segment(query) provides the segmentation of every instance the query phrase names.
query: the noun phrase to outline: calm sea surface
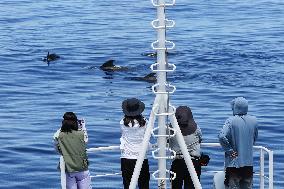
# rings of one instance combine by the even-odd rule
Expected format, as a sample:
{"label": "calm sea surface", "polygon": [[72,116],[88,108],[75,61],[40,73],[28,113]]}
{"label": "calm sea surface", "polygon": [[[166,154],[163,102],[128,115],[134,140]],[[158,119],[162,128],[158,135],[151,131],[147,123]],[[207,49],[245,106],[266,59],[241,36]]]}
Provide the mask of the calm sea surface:
{"label": "calm sea surface", "polygon": [[[88,147],[118,145],[120,135],[119,122],[122,116],[121,103],[127,97],[138,97],[146,103],[145,116],[149,116],[154,97],[151,91],[151,83],[130,80],[129,77],[142,77],[151,72],[149,67],[156,59],[141,54],[152,51],[150,45],[156,38],[156,32],[149,24],[156,16],[156,11],[149,0],[142,1],[88,0],[83,1],[67,0],[1,0],[0,5],[0,116],[0,189],[60,189],[59,173],[56,168],[59,157],[54,151],[52,140],[53,133],[60,127],[63,112],[73,111],[86,119],[90,139]],[[169,62],[177,65],[177,71],[169,75],[169,79],[178,89],[171,97],[171,103],[176,106],[187,105],[191,107],[195,118],[203,132],[204,142],[218,142],[217,135],[227,117],[231,114],[229,102],[236,96],[244,96],[249,100],[249,113],[257,116],[259,121],[259,139],[256,145],[262,145],[274,151],[274,172],[275,188],[284,188],[284,95],[284,2],[280,0],[230,0],[226,1],[208,0],[177,0],[176,5],[166,10],[167,17],[176,21],[176,26],[167,32],[167,39],[176,42],[176,48],[168,58]],[[119,151],[110,153],[90,154],[91,169],[92,175],[119,172]],[[222,151],[205,148],[212,158],[208,167],[204,168],[202,178],[203,188],[208,189],[212,188],[212,175],[210,171],[222,169]],[[120,176],[104,178],[94,178],[94,188],[103,189],[123,188]],[[114,59],[117,65],[128,66],[129,70],[124,72],[106,73],[99,69],[100,65],[110,59]],[[48,52],[60,55],[60,59],[48,65],[41,60]],[[157,188],[153,180],[151,188]],[[155,171],[154,164],[150,171]]]}

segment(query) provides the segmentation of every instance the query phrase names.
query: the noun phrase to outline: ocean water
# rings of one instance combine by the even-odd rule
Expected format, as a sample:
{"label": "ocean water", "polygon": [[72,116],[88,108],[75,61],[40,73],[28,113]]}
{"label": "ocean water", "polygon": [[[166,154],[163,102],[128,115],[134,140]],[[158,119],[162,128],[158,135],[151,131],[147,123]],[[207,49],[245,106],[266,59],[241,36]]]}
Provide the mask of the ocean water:
{"label": "ocean water", "polygon": [[[54,151],[52,140],[53,133],[60,127],[62,116],[66,111],[75,111],[78,116],[86,119],[90,139],[87,147],[118,145],[120,136],[119,123],[122,116],[121,103],[125,98],[132,97],[140,98],[146,105],[144,115],[148,117],[155,97],[151,90],[152,83],[132,80],[128,77],[142,77],[150,73],[150,65],[155,62],[155,58],[140,55],[152,51],[150,44],[156,39],[156,32],[149,23],[156,18],[156,10],[149,1],[134,1],[126,0],[118,1],[88,0],[82,1],[68,0],[1,0],[0,5],[0,123],[0,189],[60,189],[60,179],[57,167],[59,156]],[[284,85],[284,2],[280,0],[230,0],[226,1],[208,0],[176,0],[176,6],[166,9],[167,18],[175,20],[177,26],[167,31],[167,39],[176,42],[176,48],[168,57],[169,62],[177,65],[176,73],[169,74],[169,81],[178,88],[170,99],[173,106],[186,105],[191,107],[196,121],[202,129],[204,142],[218,142],[217,135],[227,117],[231,114],[229,102],[236,96],[245,96],[249,102],[249,113],[258,117],[259,125],[259,138],[257,143],[274,151],[274,188],[284,188],[284,170],[283,166],[284,156]],[[91,169],[92,175],[118,172],[120,167],[118,151],[109,153],[90,154]],[[98,177],[93,180],[94,188],[123,188],[120,176],[106,177]],[[111,73],[100,70],[99,66],[109,59],[114,59],[116,64],[129,67],[128,71]],[[223,158],[213,159],[218,153],[222,158],[222,151],[205,149],[211,156],[211,163],[202,171],[220,170]],[[41,60],[48,52],[60,55],[60,59],[48,65]],[[202,174],[203,189],[212,188],[212,176]],[[154,181],[151,188],[157,188]]]}

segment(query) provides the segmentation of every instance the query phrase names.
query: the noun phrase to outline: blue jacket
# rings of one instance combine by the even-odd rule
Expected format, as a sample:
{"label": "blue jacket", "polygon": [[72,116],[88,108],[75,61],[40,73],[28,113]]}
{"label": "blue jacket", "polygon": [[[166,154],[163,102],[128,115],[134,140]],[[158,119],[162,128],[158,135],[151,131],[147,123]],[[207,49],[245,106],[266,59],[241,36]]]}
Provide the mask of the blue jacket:
{"label": "blue jacket", "polygon": [[[258,135],[257,121],[255,116],[247,115],[248,108],[248,104],[245,98],[239,97],[234,100],[233,105],[233,116],[229,117],[225,122],[224,126],[219,134],[219,141],[225,152],[225,167],[235,167],[237,168],[247,166],[253,166],[253,145],[254,145]],[[233,152],[237,152],[238,156],[234,158],[230,156]]]}

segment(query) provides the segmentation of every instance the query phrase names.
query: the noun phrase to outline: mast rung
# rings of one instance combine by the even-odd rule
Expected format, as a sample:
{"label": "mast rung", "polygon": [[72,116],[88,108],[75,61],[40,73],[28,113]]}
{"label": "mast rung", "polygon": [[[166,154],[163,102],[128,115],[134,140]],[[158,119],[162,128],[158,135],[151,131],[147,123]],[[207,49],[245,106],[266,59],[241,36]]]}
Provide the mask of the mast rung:
{"label": "mast rung", "polygon": [[176,70],[176,66],[173,64],[166,64],[169,66],[167,67],[172,69],[167,69],[162,70],[158,69],[158,65],[160,64],[156,63],[154,65],[153,63],[150,67],[153,72],[172,72]]}
{"label": "mast rung", "polygon": [[157,87],[159,87],[159,83],[158,83],[152,86],[152,92],[155,94],[172,94],[176,91],[176,87],[170,84],[165,84],[166,88],[166,91],[159,91],[158,92]]}
{"label": "mast rung", "polygon": [[152,158],[157,159],[175,159],[175,157],[173,156],[168,156],[160,157],[156,156]]}
{"label": "mast rung", "polygon": [[154,132],[160,128],[158,127],[155,128],[151,130],[153,131],[151,131],[153,136],[156,137],[167,137],[171,138],[175,136],[176,134],[176,130],[173,128],[169,127],[168,129],[173,132],[171,133],[173,134],[164,134],[166,135],[155,134]]}
{"label": "mast rung", "polygon": [[156,135],[153,134],[154,137],[169,137],[170,138],[175,136],[173,135],[165,135],[167,134],[163,135],[155,134]]}
{"label": "mast rung", "polygon": [[175,5],[175,0],[171,0],[173,1],[170,3],[158,4],[158,0],[152,0],[152,2],[153,6],[158,7],[172,6]]}
{"label": "mast rung", "polygon": [[158,170],[153,173],[152,174],[153,178],[156,180],[174,180],[176,177],[176,173],[166,169],[166,172],[174,176],[170,178],[168,178],[156,177],[156,173],[157,174],[161,171]]}
{"label": "mast rung", "polygon": [[157,116],[170,116],[175,114],[176,110],[177,109],[173,106],[169,104],[169,109],[171,109],[171,111],[163,113],[159,113],[157,112],[158,110],[156,109],[160,107],[157,106],[153,107],[152,109],[153,113]]}
{"label": "mast rung", "polygon": [[165,25],[159,25],[159,19],[155,19],[157,20],[153,20],[151,23],[152,27],[156,29],[160,29],[171,28],[175,26],[175,24],[174,20],[165,19],[164,22],[165,20]]}
{"label": "mast rung", "polygon": [[160,149],[161,148],[157,148],[157,149],[152,151],[152,157],[155,159],[174,159],[176,156],[176,152],[173,150],[169,148],[166,148],[166,150],[167,150],[174,155],[166,156],[160,156],[160,157],[155,155],[155,153],[159,151]]}
{"label": "mast rung", "polygon": [[[152,42],[151,47],[155,50],[171,50],[175,48],[175,43],[174,42],[165,40],[165,47],[157,47],[157,44],[160,42],[157,40],[154,42]],[[172,45],[169,47],[167,47],[167,43],[168,44]]]}

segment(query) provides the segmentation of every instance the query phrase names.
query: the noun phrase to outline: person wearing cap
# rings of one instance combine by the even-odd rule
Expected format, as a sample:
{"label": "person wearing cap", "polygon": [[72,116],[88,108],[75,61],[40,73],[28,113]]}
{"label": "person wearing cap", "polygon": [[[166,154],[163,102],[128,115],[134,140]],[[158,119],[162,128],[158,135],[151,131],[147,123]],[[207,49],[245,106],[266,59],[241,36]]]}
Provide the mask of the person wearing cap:
{"label": "person wearing cap", "polygon": [[258,136],[258,132],[257,121],[256,117],[247,114],[248,110],[248,101],[243,97],[238,97],[231,101],[231,105],[233,112],[233,116],[231,116],[226,120],[224,125],[218,136],[220,144],[225,152],[225,179],[224,183],[226,189],[251,189],[253,184],[253,146]]}
{"label": "person wearing cap", "polygon": [[[123,101],[122,104],[122,108],[124,116],[120,122],[121,134],[120,142],[121,142],[120,146],[121,152],[121,168],[123,180],[124,189],[128,189],[131,181],[137,159],[138,159],[142,144],[147,123],[147,121],[142,115],[143,110],[144,112],[145,106],[143,102],[135,98],[131,98]],[[149,183],[150,177],[148,159],[145,157],[140,173],[138,181],[138,185],[139,189],[149,189]]]}
{"label": "person wearing cap", "polygon": [[[175,115],[188,150],[190,155],[192,159],[193,164],[198,177],[200,180],[201,170],[201,166],[199,161],[201,154],[201,150],[200,145],[202,138],[202,134],[201,130],[194,120],[191,109],[186,106],[179,106],[176,110]],[[195,188],[189,172],[188,171],[187,167],[180,148],[178,143],[176,137],[172,137],[174,138],[170,138],[169,143],[170,148],[176,152],[176,157],[173,161],[171,167],[172,172],[176,173],[176,178],[172,181],[171,186],[172,184],[172,189],[181,189],[184,184],[184,189]]]}
{"label": "person wearing cap", "polygon": [[76,114],[72,112],[66,112],[63,117],[62,125],[60,130],[59,130],[54,134],[54,138],[57,151],[62,155],[65,163],[66,179],[66,189],[92,189],[90,174],[88,168],[88,158],[86,150],[86,143],[88,138],[86,136],[86,131],[79,129],[78,124],[78,120]]}

